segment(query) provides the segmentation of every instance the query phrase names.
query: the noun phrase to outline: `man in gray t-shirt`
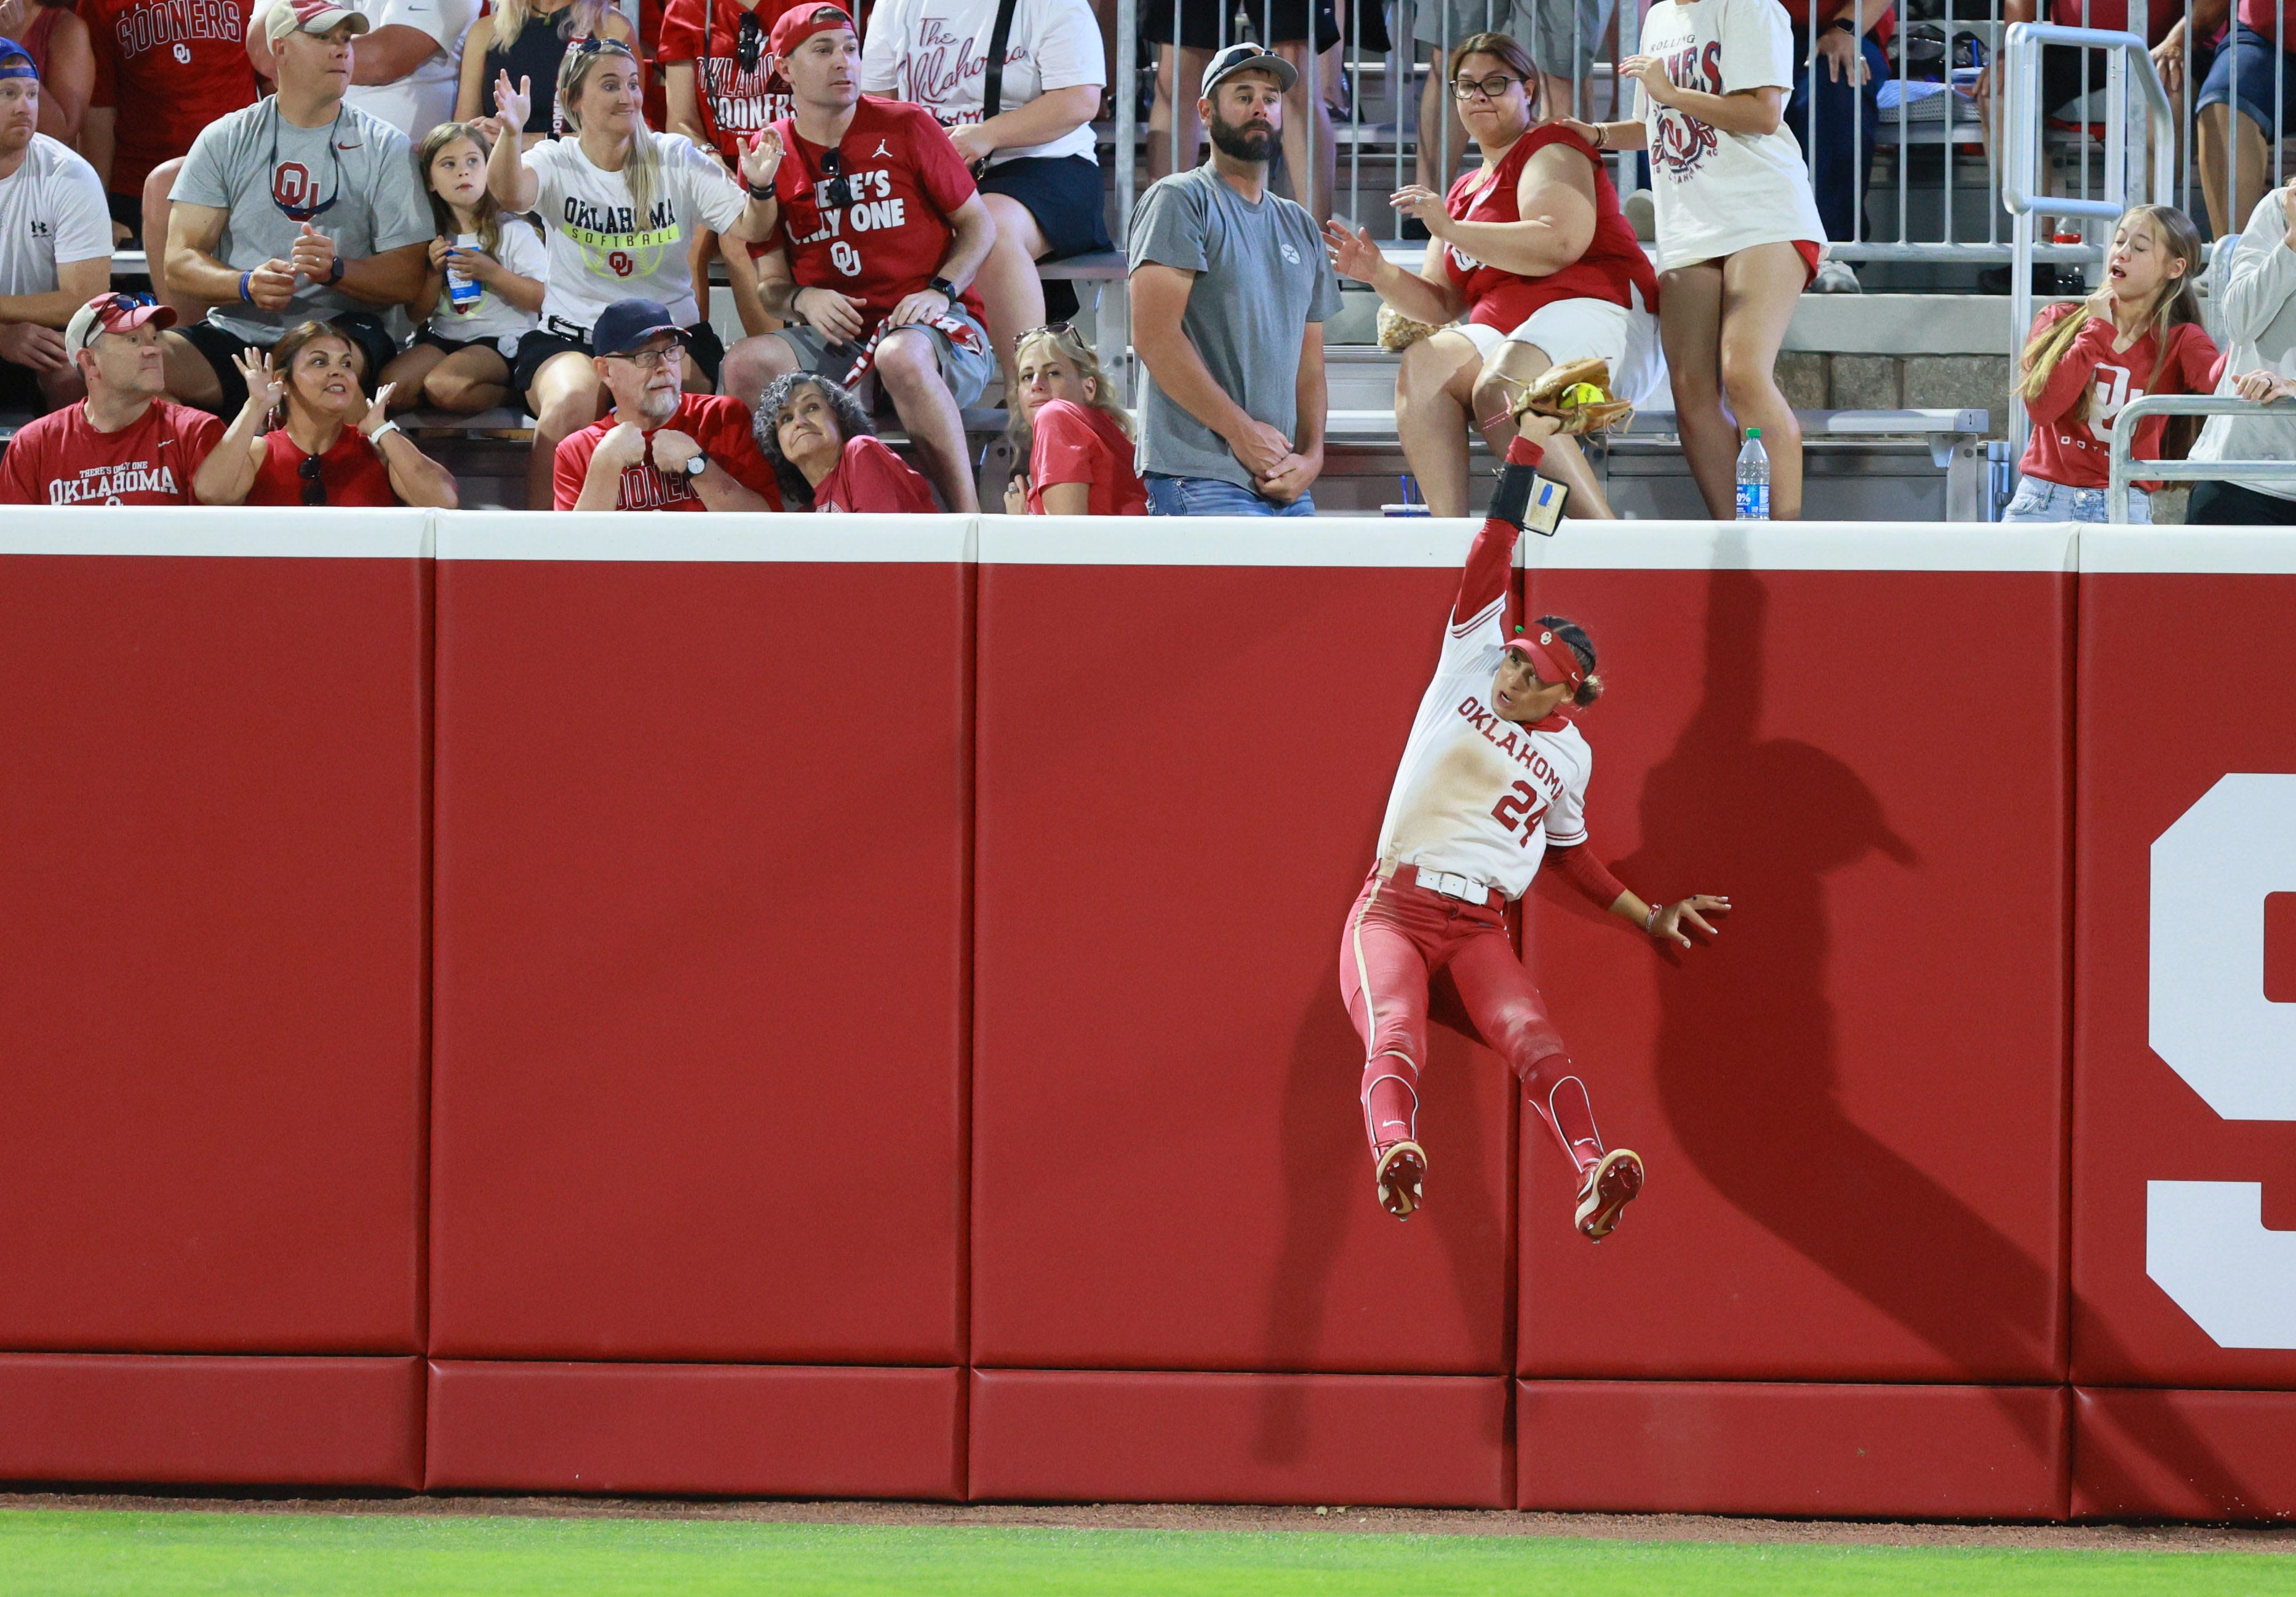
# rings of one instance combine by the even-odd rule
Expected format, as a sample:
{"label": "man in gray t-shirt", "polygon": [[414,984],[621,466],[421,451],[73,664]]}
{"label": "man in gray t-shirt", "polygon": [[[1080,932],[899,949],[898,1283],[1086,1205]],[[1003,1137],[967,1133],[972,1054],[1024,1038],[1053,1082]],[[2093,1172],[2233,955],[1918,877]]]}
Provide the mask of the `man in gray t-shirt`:
{"label": "man in gray t-shirt", "polygon": [[1321,324],[1339,309],[1339,291],[1316,225],[1300,205],[1266,192],[1267,171],[1280,133],[1282,97],[1298,78],[1291,63],[1247,43],[1220,51],[1206,69],[1200,108],[1215,152],[1206,166],[1155,182],[1140,199],[1128,235],[1134,344],[1147,372],[1141,404],[1141,463],[1153,513],[1313,515],[1309,487],[1322,468],[1326,400]]}
{"label": "man in gray t-shirt", "polygon": [[351,78],[354,37],[367,30],[367,19],[334,0],[276,0],[266,20],[278,73],[278,94],[212,122],[198,135],[172,188],[166,272],[171,291],[217,304],[206,320],[168,333],[169,392],[184,402],[232,413],[245,402],[245,387],[233,359],[244,347],[274,345],[287,330],[308,320],[333,320],[348,332],[365,359],[369,382],[397,348],[376,312],[410,301],[423,283],[435,224],[404,134],[342,102]]}

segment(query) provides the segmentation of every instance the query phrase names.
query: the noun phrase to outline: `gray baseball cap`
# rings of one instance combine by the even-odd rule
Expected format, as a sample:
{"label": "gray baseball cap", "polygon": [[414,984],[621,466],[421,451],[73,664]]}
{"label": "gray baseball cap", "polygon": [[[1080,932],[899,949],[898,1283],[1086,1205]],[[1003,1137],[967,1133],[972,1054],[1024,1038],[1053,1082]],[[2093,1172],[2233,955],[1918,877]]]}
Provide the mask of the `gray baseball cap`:
{"label": "gray baseball cap", "polygon": [[1298,81],[1298,71],[1290,61],[1259,45],[1248,42],[1235,43],[1218,52],[1210,61],[1203,75],[1201,95],[1208,100],[1221,81],[1242,71],[1257,70],[1269,72],[1276,80],[1280,91],[1289,92]]}

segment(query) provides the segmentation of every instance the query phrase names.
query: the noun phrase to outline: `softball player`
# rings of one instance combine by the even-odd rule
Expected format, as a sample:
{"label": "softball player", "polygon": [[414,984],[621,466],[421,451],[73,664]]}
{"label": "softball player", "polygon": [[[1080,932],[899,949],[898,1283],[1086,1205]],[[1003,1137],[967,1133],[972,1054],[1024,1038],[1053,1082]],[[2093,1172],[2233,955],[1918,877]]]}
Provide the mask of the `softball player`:
{"label": "softball player", "polygon": [[1403,1219],[1420,1206],[1427,1157],[1414,1133],[1431,978],[1448,977],[1481,1040],[1506,1058],[1580,1175],[1575,1224],[1592,1241],[1606,1236],[1644,1182],[1641,1159],[1629,1149],[1603,1150],[1585,1087],[1508,938],[1504,910],[1526,891],[1545,856],[1588,898],[1655,936],[1691,946],[1690,927],[1713,936],[1708,917],[1727,913],[1727,897],[1702,895],[1652,906],[1624,888],[1587,850],[1584,813],[1592,750],[1567,712],[1591,705],[1602,691],[1594,650],[1581,627],[1555,616],[1509,632],[1505,620],[1513,558],[1553,417],[1524,414],[1486,520],[1469,553],[1434,676],[1411,732],[1384,817],[1377,862],[1348,919],[1341,954],[1341,994],[1367,1052],[1359,1090],[1382,1207]]}

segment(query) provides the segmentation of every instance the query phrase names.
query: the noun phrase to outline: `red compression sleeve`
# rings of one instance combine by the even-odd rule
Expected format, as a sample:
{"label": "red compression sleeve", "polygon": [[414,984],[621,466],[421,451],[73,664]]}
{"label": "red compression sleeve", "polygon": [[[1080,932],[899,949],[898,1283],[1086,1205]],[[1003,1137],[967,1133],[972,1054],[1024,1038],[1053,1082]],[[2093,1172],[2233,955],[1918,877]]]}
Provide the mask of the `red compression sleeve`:
{"label": "red compression sleeve", "polygon": [[1506,463],[1523,465],[1536,469],[1543,461],[1543,446],[1523,435],[1518,433],[1510,442],[1505,459]]}
{"label": "red compression sleeve", "polygon": [[1584,843],[1563,848],[1549,847],[1546,858],[1554,864],[1561,875],[1600,908],[1608,911],[1627,890],[1623,884],[1595,857]]}

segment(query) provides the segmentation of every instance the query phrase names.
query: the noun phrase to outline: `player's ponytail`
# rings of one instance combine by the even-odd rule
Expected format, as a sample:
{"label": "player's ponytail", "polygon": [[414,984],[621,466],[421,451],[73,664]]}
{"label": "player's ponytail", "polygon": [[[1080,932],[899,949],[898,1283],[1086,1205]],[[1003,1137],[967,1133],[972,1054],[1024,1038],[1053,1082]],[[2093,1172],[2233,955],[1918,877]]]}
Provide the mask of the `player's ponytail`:
{"label": "player's ponytail", "polygon": [[1585,629],[1578,624],[1565,618],[1549,615],[1538,618],[1538,625],[1551,631],[1571,650],[1585,674],[1584,679],[1573,694],[1572,702],[1578,708],[1588,708],[1602,695],[1605,684],[1595,672],[1596,651]]}

